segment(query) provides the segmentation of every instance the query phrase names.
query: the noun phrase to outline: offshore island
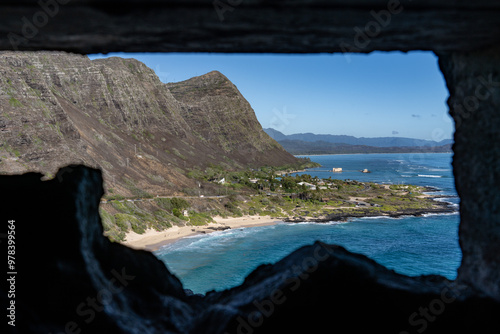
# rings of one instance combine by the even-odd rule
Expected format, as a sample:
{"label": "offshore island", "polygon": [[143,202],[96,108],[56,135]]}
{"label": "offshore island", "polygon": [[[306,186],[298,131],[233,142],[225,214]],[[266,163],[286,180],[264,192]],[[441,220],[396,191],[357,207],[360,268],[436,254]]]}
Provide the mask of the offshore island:
{"label": "offshore island", "polygon": [[[295,157],[264,131],[249,103],[229,79],[215,71],[177,83],[162,83],[152,69],[134,59],[111,58],[91,60],[86,56],[55,52],[1,52],[0,57],[0,85],[2,109],[0,115],[0,174],[21,174],[32,171],[44,174],[45,179],[53,179],[60,168],[66,173],[72,173],[72,164],[81,164],[100,169],[103,173],[105,194],[101,201],[100,212],[105,235],[114,242],[122,242],[134,247],[153,249],[159,244],[187,235],[276,222],[313,222],[344,221],[355,217],[416,215],[451,212],[455,210],[446,203],[436,201],[431,189],[409,185],[386,185],[364,182],[314,178],[309,175],[292,176],[291,172],[319,166],[312,161]],[[313,152],[330,153],[324,147],[342,152],[357,152],[367,146],[334,146],[322,144]],[[387,152],[429,152],[429,147],[389,149],[382,149]],[[309,144],[295,142],[296,147],[311,149]],[[368,152],[380,152],[379,148]]]}

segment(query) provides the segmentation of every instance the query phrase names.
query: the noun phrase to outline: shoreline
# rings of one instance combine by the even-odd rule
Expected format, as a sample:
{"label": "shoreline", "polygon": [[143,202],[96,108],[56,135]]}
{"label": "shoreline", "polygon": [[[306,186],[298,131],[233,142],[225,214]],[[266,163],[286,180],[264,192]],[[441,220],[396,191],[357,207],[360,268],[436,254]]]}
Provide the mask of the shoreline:
{"label": "shoreline", "polygon": [[341,222],[346,222],[351,219],[360,218],[378,217],[397,218],[407,216],[414,216],[416,217],[428,215],[451,214],[458,212],[451,206],[449,202],[436,202],[440,203],[434,208],[404,210],[395,212],[375,212],[364,209],[360,209],[346,212],[342,210],[330,214],[325,217],[286,217],[252,216],[234,217],[230,218],[214,217],[215,223],[211,223],[201,226],[175,226],[162,231],[158,231],[151,229],[142,234],[138,234],[132,231],[127,232],[125,241],[119,243],[128,247],[140,250],[155,252],[163,246],[173,243],[183,238],[196,235],[207,234],[218,231],[242,228],[274,225],[281,222],[288,223],[300,223],[304,222],[313,223],[326,223],[334,221]]}
{"label": "shoreline", "polygon": [[[276,174],[280,176],[282,176],[288,174],[304,172],[308,172],[306,171],[310,168],[306,168],[306,169],[297,170],[289,171],[277,171]],[[313,167],[316,168],[318,167]]]}
{"label": "shoreline", "polygon": [[162,231],[157,231],[153,229],[148,229],[144,234],[138,234],[132,231],[126,233],[125,241],[119,243],[131,248],[150,251],[152,252],[157,250],[163,246],[173,243],[183,238],[196,235],[212,233],[212,232],[249,227],[265,226],[277,224],[281,219],[268,216],[247,216],[226,218],[218,217],[214,217],[215,223],[210,223],[206,225],[198,226],[174,226]]}
{"label": "shoreline", "polygon": [[316,223],[328,223],[333,221],[340,222],[346,222],[351,219],[360,218],[371,218],[375,217],[398,218],[408,216],[421,217],[427,215],[453,214],[459,211],[454,209],[448,204],[444,202],[437,208],[415,209],[406,209],[399,211],[392,212],[380,211],[372,211],[365,209],[354,210],[347,212],[339,210],[341,212],[331,213],[324,217],[310,217],[284,218],[282,221],[289,223],[311,222]]}
{"label": "shoreline", "polygon": [[[320,223],[325,223],[334,221],[341,222],[345,222],[357,218],[381,217],[394,218],[406,216],[418,216],[442,214],[452,214],[458,211],[452,202],[439,200],[442,198],[451,198],[455,196],[439,195],[433,195],[433,193],[438,192],[438,188],[426,186],[419,197],[422,198],[431,199],[433,203],[432,207],[420,208],[403,208],[393,211],[377,210],[370,207],[362,207],[358,208],[344,207],[332,208],[330,213],[319,216],[280,216],[279,214],[275,216],[246,215],[241,217],[234,217],[224,218],[219,216],[213,217],[214,223],[198,226],[174,226],[162,231],[157,231],[153,229],[148,229],[144,234],[138,234],[132,231],[126,233],[125,241],[119,243],[135,249],[151,251],[155,251],[166,245],[173,243],[183,238],[191,236],[210,233],[230,229],[274,225],[280,222],[291,223],[309,222]],[[359,198],[351,198],[351,200],[359,200]]]}
{"label": "shoreline", "polygon": [[345,222],[350,219],[357,218],[384,217],[391,218],[398,218],[406,216],[422,217],[429,214],[433,215],[446,214],[452,214],[459,211],[452,202],[446,201],[440,201],[441,198],[453,198],[456,196],[438,195],[434,195],[428,194],[439,191],[438,188],[426,186],[424,188],[427,193],[421,193],[423,198],[431,199],[434,203],[434,207],[430,208],[413,208],[394,211],[375,211],[368,208],[360,208],[353,210],[336,209],[336,212],[332,212],[322,217],[285,217],[281,220],[288,223],[308,222],[323,223],[334,221]]}

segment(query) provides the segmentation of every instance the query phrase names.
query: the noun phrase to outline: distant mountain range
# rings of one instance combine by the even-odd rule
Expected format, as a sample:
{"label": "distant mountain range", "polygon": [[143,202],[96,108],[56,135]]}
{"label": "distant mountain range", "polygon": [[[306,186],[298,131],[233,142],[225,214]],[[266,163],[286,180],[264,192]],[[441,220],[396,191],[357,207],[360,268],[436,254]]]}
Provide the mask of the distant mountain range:
{"label": "distant mountain range", "polygon": [[336,154],[359,153],[417,153],[421,152],[426,153],[437,153],[452,152],[451,148],[453,140],[449,139],[438,142],[434,141],[400,137],[390,137],[368,138],[364,137],[358,138],[353,136],[341,135],[327,135],[321,134],[305,133],[286,135],[272,128],[268,128],[263,130],[284,147],[289,152],[293,154]]}
{"label": "distant mountain range", "polygon": [[276,141],[289,140],[311,142],[316,142],[320,141],[330,143],[354,145],[362,145],[378,147],[400,147],[441,146],[454,143],[452,139],[448,139],[438,142],[434,141],[400,137],[383,137],[369,138],[363,137],[359,138],[354,136],[321,134],[305,133],[286,135],[277,130],[270,128],[264,129],[264,131]]}

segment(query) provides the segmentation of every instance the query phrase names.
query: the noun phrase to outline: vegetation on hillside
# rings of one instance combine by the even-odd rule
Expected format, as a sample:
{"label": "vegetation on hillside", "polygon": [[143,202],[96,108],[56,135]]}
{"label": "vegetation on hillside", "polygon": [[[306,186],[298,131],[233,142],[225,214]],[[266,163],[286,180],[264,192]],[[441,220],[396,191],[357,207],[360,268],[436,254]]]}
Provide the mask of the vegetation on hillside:
{"label": "vegetation on hillside", "polygon": [[213,216],[236,217],[247,215],[269,215],[285,221],[299,221],[310,220],[317,221],[340,220],[350,217],[385,215],[418,214],[435,210],[446,211],[445,204],[434,201],[427,195],[422,194],[427,188],[411,185],[383,185],[370,182],[360,182],[351,180],[323,179],[306,174],[292,175],[286,172],[317,165],[306,158],[301,164],[286,166],[281,168],[269,167],[239,171],[228,171],[219,166],[210,166],[204,170],[194,169],[189,172],[188,176],[195,179],[201,184],[211,183],[215,187],[192,189],[191,194],[181,197],[167,197],[116,199],[110,199],[101,205],[101,214],[106,235],[115,241],[123,240],[126,232],[130,230],[142,234],[148,227],[159,231],[175,225],[182,226],[188,225],[197,226],[213,222]]}

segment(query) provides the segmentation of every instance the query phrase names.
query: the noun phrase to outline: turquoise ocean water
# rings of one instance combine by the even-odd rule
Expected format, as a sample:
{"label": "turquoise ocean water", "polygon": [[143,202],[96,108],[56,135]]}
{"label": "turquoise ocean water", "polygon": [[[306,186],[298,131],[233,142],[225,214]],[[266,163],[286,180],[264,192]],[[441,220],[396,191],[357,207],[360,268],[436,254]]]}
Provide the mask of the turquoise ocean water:
{"label": "turquoise ocean water", "polygon": [[[285,223],[269,226],[236,229],[185,238],[160,249],[154,253],[166,263],[167,267],[180,278],[186,288],[198,293],[204,293],[211,290],[222,290],[242,283],[245,277],[259,265],[277,261],[299,247],[310,244],[317,240],[344,246],[348,250],[366,255],[389,268],[407,275],[438,274],[454,280],[461,258],[461,253],[458,243],[459,214],[431,215],[416,217],[388,218],[384,217],[353,219],[347,223],[333,222],[324,224],[308,223],[291,224]],[[458,206],[451,165],[452,154],[357,154],[357,155],[308,156],[314,161],[321,163],[322,167],[309,170],[307,173],[322,178],[334,178],[397,184],[403,183],[434,187],[440,190],[436,193],[449,197],[441,199]],[[343,173],[330,173],[332,167],[343,167]],[[368,168],[372,173],[364,174],[359,171]]]}

